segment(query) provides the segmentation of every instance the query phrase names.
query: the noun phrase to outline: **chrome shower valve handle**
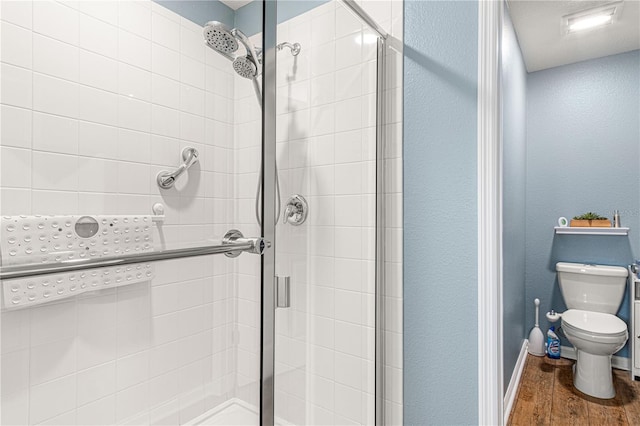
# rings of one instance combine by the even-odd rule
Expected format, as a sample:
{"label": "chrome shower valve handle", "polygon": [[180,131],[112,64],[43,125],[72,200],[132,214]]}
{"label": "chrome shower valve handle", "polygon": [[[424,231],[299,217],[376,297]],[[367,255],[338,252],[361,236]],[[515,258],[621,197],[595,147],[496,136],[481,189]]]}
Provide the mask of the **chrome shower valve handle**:
{"label": "chrome shower valve handle", "polygon": [[298,226],[305,222],[308,214],[308,204],[304,197],[297,194],[290,197],[287,201],[283,218],[283,223],[287,224],[288,223],[294,226]]}
{"label": "chrome shower valve handle", "polygon": [[171,189],[178,177],[199,161],[198,157],[199,155],[197,149],[190,147],[185,147],[182,152],[183,163],[173,172],[163,171],[159,172],[156,178],[158,185],[161,189]]}

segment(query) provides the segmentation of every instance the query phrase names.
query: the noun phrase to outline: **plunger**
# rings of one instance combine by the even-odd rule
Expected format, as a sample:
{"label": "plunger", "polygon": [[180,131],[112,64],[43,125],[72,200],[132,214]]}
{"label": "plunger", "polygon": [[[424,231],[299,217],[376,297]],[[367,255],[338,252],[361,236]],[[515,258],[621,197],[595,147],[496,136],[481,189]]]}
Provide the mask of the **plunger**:
{"label": "plunger", "polygon": [[539,327],[539,309],[540,301],[537,297],[534,301],[535,307],[535,324],[534,328],[530,332],[528,343],[528,350],[529,354],[536,356],[545,356],[544,345],[544,336],[542,331]]}

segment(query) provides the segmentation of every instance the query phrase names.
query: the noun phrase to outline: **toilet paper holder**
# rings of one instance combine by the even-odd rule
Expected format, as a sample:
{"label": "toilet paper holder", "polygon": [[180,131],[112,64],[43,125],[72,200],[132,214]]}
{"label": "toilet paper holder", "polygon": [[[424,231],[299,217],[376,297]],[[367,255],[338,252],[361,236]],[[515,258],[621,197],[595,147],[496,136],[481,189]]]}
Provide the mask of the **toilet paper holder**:
{"label": "toilet paper holder", "polygon": [[546,313],[546,317],[550,322],[554,323],[561,319],[562,315],[563,314],[555,312],[552,308],[552,310]]}

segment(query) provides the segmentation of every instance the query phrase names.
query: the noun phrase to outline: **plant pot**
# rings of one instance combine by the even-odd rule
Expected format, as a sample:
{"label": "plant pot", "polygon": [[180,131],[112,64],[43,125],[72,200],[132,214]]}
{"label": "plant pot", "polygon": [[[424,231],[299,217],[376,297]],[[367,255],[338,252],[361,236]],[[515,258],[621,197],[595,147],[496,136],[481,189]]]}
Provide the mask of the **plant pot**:
{"label": "plant pot", "polygon": [[611,221],[607,219],[599,220],[579,220],[573,219],[569,222],[571,227],[603,227],[607,228],[611,227]]}

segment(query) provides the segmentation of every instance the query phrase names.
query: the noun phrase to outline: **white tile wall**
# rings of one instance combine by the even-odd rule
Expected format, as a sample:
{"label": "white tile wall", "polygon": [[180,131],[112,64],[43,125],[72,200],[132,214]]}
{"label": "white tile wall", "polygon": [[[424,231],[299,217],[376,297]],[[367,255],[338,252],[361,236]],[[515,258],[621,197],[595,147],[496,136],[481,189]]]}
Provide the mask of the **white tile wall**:
{"label": "white tile wall", "polygon": [[[254,206],[259,164],[260,112],[250,82],[235,75],[226,60],[202,46],[200,28],[156,4],[146,0],[131,2],[2,1],[2,53],[0,214],[75,213],[140,213],[159,200],[166,205],[165,244],[178,245],[219,236],[233,226],[247,234],[258,234]],[[280,40],[301,42],[303,51],[295,60],[284,50],[279,55],[278,148],[283,204],[291,193],[302,193],[313,208],[306,224],[299,228],[278,225],[278,274],[293,276],[293,308],[278,311],[276,415],[292,423],[368,424],[373,416],[373,274],[375,122],[375,45],[360,23],[333,1],[278,26]],[[234,396],[258,407],[260,299],[258,257],[242,256],[234,261],[220,258],[165,262],[157,266],[157,278],[150,284],[93,295],[45,307],[2,314],[2,424],[63,423],[67,424],[182,423]],[[401,103],[397,102],[402,74],[402,53],[389,51],[392,121],[388,126],[388,206],[387,317],[396,318],[387,326],[387,424],[402,424],[401,245]],[[160,192],[153,183],[157,171],[176,165],[182,148],[189,145],[199,148],[202,161],[172,191]],[[397,38],[402,34],[402,3],[367,1],[362,5]]]}
{"label": "white tile wall", "polygon": [[[163,202],[168,214],[156,241],[170,247],[220,237],[231,226],[234,205],[232,197],[233,125],[233,77],[228,62],[203,48],[199,27],[148,0],[91,2],[4,0],[0,17],[2,84],[1,90],[2,138],[0,149],[0,214],[61,214],[150,213],[154,202]],[[234,396],[234,311],[231,265],[227,259],[201,258],[158,263],[154,281],[131,287],[108,290],[36,308],[2,312],[1,356],[2,424],[65,424],[184,423]],[[181,148],[191,145],[198,148],[202,159],[172,191],[160,191],[155,184],[156,172],[179,165]],[[225,85],[205,85],[205,79],[225,81]]]}

